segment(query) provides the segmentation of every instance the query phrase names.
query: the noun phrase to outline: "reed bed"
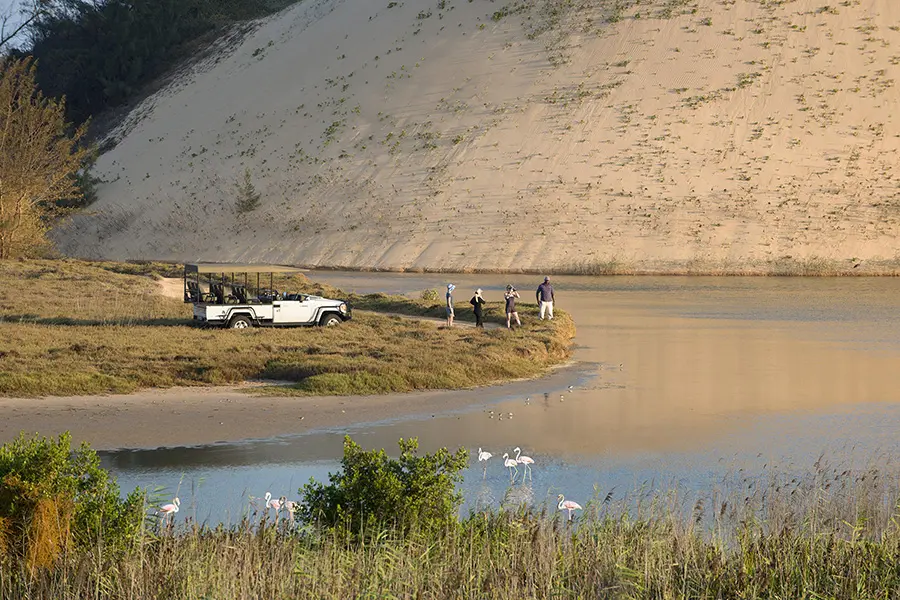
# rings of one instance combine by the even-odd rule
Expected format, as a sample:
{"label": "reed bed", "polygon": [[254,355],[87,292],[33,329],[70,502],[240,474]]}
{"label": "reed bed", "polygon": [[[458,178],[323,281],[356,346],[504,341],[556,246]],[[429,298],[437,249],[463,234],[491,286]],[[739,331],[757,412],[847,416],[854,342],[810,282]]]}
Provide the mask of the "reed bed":
{"label": "reed bed", "polygon": [[753,479],[735,478],[705,493],[639,491],[618,499],[599,491],[575,520],[569,522],[552,507],[481,511],[426,537],[415,532],[404,535],[389,524],[349,535],[311,525],[246,521],[234,527],[205,528],[189,522],[174,529],[152,527],[125,556],[103,557],[102,547],[64,557],[59,563],[36,574],[18,571],[6,562],[0,572],[0,598],[219,599],[242,598],[433,598],[437,599],[616,598],[653,599],[676,598],[817,598],[851,599],[900,597],[899,477],[895,471],[837,469],[819,462],[814,472],[802,477],[775,473]]}

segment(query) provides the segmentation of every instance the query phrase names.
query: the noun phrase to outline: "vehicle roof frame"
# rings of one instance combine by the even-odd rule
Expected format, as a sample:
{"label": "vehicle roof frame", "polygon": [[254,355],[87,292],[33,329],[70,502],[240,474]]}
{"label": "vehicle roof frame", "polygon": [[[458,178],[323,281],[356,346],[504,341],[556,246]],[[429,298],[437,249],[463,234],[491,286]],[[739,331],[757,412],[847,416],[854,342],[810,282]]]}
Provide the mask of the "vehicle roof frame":
{"label": "vehicle roof frame", "polygon": [[282,265],[250,264],[251,263],[207,263],[200,262],[196,263],[185,263],[184,268],[185,274],[210,274],[233,273],[244,273],[248,274],[253,273],[267,273],[290,274],[302,273],[307,270],[301,268]]}

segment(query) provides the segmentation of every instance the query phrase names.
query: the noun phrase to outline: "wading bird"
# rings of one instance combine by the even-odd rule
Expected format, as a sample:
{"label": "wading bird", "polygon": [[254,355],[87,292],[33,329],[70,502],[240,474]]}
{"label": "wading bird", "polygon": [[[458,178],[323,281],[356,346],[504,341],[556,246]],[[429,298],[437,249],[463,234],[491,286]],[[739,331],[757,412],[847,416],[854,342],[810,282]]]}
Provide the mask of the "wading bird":
{"label": "wading bird", "polygon": [[559,501],[558,508],[560,511],[564,510],[568,510],[568,520],[571,520],[572,518],[573,511],[578,510],[583,510],[582,506],[575,502],[570,500],[565,500],[563,494],[559,494],[558,497]]}
{"label": "wading bird", "polygon": [[277,499],[273,499],[271,492],[266,492],[265,497],[266,504],[265,505],[267,509],[274,509],[277,513],[281,508],[284,497]]}
{"label": "wading bird", "polygon": [[484,472],[483,479],[486,478],[486,464],[488,460],[492,457],[492,453],[482,450],[479,446],[478,453],[478,461],[484,463],[483,466]]}
{"label": "wading bird", "polygon": [[295,511],[299,509],[299,503],[294,501],[286,500],[285,497],[282,497],[282,503],[286,511],[288,512],[288,516],[291,523],[295,522],[294,521],[294,515]]}
{"label": "wading bird", "polygon": [[[512,458],[509,458],[509,454],[505,453],[503,456],[504,460],[504,466],[510,469],[511,483],[517,476],[518,471],[517,464],[518,464],[516,460]],[[513,475],[513,470],[515,470],[515,475]]]}
{"label": "wading bird", "polygon": [[523,478],[523,484],[525,479],[525,475],[528,474],[533,481],[533,477],[531,475],[531,469],[530,465],[534,464],[535,461],[530,457],[526,456],[520,456],[521,450],[518,446],[514,450],[516,453],[516,462],[524,465]]}
{"label": "wading bird", "polygon": [[173,515],[179,511],[180,502],[179,498],[175,497],[172,503],[170,503],[163,505],[159,508],[159,512],[163,519],[167,520],[172,515]]}

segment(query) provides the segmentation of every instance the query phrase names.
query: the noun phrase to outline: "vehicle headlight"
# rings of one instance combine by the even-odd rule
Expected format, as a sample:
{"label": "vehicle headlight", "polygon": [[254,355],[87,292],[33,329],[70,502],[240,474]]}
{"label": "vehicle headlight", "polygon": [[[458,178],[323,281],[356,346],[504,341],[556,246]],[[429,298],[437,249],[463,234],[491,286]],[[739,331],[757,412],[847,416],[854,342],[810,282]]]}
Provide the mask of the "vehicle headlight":
{"label": "vehicle headlight", "polygon": [[341,303],[339,307],[339,309],[342,313],[346,313],[348,308],[346,303]]}

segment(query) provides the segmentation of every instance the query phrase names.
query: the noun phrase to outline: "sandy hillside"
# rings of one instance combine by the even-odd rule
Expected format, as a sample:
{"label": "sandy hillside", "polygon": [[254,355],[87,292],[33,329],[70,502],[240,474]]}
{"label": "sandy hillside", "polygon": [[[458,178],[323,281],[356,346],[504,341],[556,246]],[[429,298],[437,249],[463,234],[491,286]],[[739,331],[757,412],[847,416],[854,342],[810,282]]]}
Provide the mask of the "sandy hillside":
{"label": "sandy hillside", "polygon": [[[138,107],[117,132],[118,145],[100,158],[96,173],[105,180],[93,214],[75,220],[58,235],[63,251],[90,257],[267,261],[289,264],[375,268],[604,270],[618,268],[750,268],[775,261],[831,261],[849,267],[896,260],[900,229],[898,89],[894,80],[900,76],[900,2],[893,0],[523,0],[508,4],[478,0],[306,0],[264,22],[238,46],[226,49]],[[235,184],[248,168],[262,205],[250,213],[237,216]]]}

